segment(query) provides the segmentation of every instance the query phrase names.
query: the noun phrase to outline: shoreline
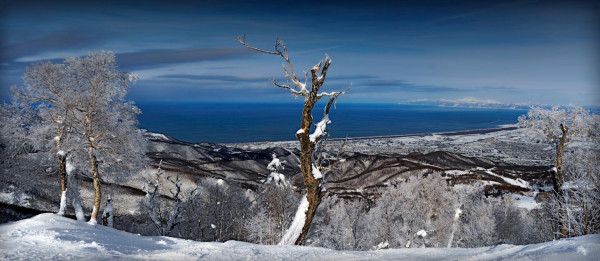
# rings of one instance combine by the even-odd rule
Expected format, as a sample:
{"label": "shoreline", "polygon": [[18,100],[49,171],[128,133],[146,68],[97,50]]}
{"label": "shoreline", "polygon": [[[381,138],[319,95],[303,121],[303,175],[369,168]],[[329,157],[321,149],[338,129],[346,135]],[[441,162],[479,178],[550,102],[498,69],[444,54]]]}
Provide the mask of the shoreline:
{"label": "shoreline", "polygon": [[[507,124],[492,128],[479,129],[443,132],[422,133],[406,134],[373,136],[355,137],[339,138],[330,138],[329,141],[337,142],[350,141],[372,140],[387,139],[392,139],[412,137],[442,136],[451,137],[451,136],[470,135],[478,135],[504,131],[509,131],[518,129],[517,124]],[[230,146],[237,147],[251,145],[282,144],[297,142],[297,140],[267,141],[234,142],[229,143],[207,142],[191,142],[180,140],[167,134],[156,132],[152,132],[146,130],[150,139],[168,141],[191,145],[200,144],[212,144],[224,146]]]}
{"label": "shoreline", "polygon": [[[450,136],[469,135],[484,134],[502,131],[507,131],[519,129],[516,124],[505,124],[494,128],[490,128],[469,130],[454,131],[444,132],[420,133],[410,134],[388,135],[374,136],[356,137],[340,138],[330,138],[329,141],[355,141],[366,140],[389,139],[411,137],[422,137],[438,135],[441,136]],[[213,143],[228,146],[235,146],[252,145],[265,144],[274,143],[272,144],[280,143],[284,143],[297,142],[297,140],[285,140],[283,141],[265,141],[243,142],[221,143]],[[209,141],[204,143],[210,143]]]}

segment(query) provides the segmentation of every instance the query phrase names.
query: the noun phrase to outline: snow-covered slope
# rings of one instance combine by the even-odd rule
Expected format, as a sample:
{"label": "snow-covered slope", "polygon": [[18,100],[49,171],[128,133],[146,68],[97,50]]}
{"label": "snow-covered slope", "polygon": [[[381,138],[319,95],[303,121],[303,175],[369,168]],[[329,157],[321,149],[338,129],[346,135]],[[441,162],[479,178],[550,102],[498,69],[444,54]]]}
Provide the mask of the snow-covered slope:
{"label": "snow-covered slope", "polygon": [[350,251],[335,251],[321,248],[290,246],[268,246],[232,241],[223,243],[199,242],[159,236],[147,237],[132,234],[101,226],[95,226],[69,219],[53,214],[41,214],[32,218],[6,224],[0,226],[0,260],[35,260],[44,259],[60,260],[67,259],[143,259],[176,260],[202,259],[213,260],[383,260],[494,260],[498,259],[521,260],[596,260],[600,253],[600,235],[594,235],[526,246],[501,245],[493,247],[466,249],[457,248],[449,249],[399,249],[362,252]]}

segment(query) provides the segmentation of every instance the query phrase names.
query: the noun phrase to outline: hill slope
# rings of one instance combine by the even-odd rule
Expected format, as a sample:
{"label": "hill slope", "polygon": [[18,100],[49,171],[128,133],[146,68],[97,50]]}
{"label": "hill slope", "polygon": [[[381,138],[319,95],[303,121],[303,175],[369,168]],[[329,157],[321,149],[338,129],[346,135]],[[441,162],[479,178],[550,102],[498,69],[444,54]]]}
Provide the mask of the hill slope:
{"label": "hill slope", "polygon": [[354,251],[336,251],[322,248],[289,246],[270,246],[231,241],[223,243],[211,242],[198,242],[167,237],[151,236],[146,237],[100,226],[95,226],[79,222],[52,214],[41,214],[34,217],[0,226],[0,259],[5,260],[42,259],[61,260],[75,258],[89,260],[120,258],[126,259],[186,260],[191,259],[226,260],[369,260],[493,260],[500,259],[523,260],[596,260],[600,252],[600,235],[594,235],[524,246],[502,245],[490,247],[467,249],[456,248],[450,249],[397,249],[360,252]]}

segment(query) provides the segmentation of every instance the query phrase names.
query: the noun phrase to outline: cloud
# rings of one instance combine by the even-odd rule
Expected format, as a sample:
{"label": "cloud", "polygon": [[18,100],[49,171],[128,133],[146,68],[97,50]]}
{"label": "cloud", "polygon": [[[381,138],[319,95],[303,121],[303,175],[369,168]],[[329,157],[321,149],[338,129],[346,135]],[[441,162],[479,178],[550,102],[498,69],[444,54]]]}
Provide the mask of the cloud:
{"label": "cloud", "polygon": [[361,84],[370,88],[364,90],[366,91],[390,91],[423,92],[463,92],[468,90],[460,88],[441,86],[422,85],[409,83],[401,80],[395,80],[377,79],[375,80],[370,80]]}
{"label": "cloud", "polygon": [[422,99],[410,100],[406,102],[407,104],[420,105],[429,105],[443,107],[450,107],[473,108],[482,108],[505,109],[520,109],[525,110],[529,108],[532,104],[524,103],[504,103],[496,100],[488,99],[483,99],[471,97],[466,97],[458,99]]}
{"label": "cloud", "polygon": [[241,82],[239,83],[248,82],[263,82],[267,83],[272,79],[267,76],[259,76],[247,77],[228,75],[202,75],[180,74],[171,74],[169,75],[165,75],[157,77],[156,78],[168,80],[184,80],[205,81],[209,81],[232,82]]}
{"label": "cloud", "polygon": [[177,49],[157,49],[126,53],[117,53],[116,55],[119,66],[131,69],[136,68],[143,68],[154,67],[171,64],[219,60],[220,60],[250,55],[254,53],[242,48],[231,48],[211,47],[209,48]]}
{"label": "cloud", "polygon": [[75,29],[63,30],[50,33],[31,38],[14,43],[2,46],[0,53],[0,61],[5,62],[12,62],[20,58],[23,58],[51,51],[61,51],[79,49],[99,44],[118,34],[116,32],[104,30],[77,28]]}

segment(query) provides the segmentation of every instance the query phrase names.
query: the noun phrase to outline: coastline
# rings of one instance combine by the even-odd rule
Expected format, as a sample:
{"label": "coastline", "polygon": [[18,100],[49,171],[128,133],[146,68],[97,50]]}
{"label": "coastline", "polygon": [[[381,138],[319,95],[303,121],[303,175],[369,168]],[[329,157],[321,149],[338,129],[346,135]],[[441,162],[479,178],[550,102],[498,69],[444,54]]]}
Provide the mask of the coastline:
{"label": "coastline", "polygon": [[[503,131],[509,131],[518,129],[517,124],[504,124],[494,128],[490,128],[467,130],[444,132],[419,133],[411,134],[388,135],[372,136],[358,137],[336,138],[330,138],[329,141],[339,142],[346,141],[376,140],[381,139],[393,139],[397,138],[420,137],[424,137],[437,135],[442,136],[453,136],[468,135],[485,134]],[[283,141],[265,141],[243,142],[221,143],[213,143],[228,146],[235,146],[235,147],[247,145],[272,144],[279,144],[284,143],[297,142],[297,140],[287,140]]]}

